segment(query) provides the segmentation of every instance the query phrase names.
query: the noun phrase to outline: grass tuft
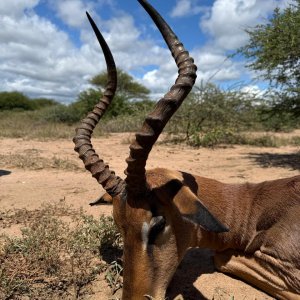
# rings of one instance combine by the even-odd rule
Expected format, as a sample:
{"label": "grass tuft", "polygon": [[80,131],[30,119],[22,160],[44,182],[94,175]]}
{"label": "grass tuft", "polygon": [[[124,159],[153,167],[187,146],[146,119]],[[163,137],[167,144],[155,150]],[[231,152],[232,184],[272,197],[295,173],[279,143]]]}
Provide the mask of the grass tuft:
{"label": "grass tuft", "polygon": [[[57,298],[70,299],[77,299],[85,292],[85,288],[101,273],[109,274],[108,283],[114,292],[122,286],[121,273],[121,267],[117,263],[109,264],[103,258],[102,251],[109,248],[119,254],[122,246],[122,241],[111,217],[102,216],[98,219],[66,206],[63,201],[54,205],[47,205],[40,209],[30,212],[25,209],[14,211],[2,212],[0,221],[3,228],[15,224],[23,224],[22,235],[18,237],[10,237],[2,234],[0,241],[0,299],[18,299],[23,296],[32,299],[53,299]],[[69,221],[60,217],[68,217]],[[119,259],[115,254],[115,260]]]}
{"label": "grass tuft", "polygon": [[64,159],[54,156],[50,158],[41,157],[37,152],[33,151],[29,151],[25,154],[0,154],[0,167],[18,168],[25,169],[35,170],[48,169],[57,169],[64,170],[73,171],[84,170],[78,166],[77,162],[74,162],[68,159]]}

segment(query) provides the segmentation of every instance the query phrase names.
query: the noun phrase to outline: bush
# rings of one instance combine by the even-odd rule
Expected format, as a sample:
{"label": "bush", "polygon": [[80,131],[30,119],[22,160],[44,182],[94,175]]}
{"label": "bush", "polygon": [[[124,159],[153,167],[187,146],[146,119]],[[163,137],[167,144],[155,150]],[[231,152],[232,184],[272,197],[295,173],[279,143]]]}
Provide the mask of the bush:
{"label": "bush", "polygon": [[246,139],[245,144],[261,147],[276,147],[280,146],[281,143],[280,139],[277,139],[273,136],[268,135],[264,135],[264,136],[254,138],[250,138]]}
{"label": "bush", "polygon": [[40,118],[45,121],[47,122],[62,123],[73,124],[77,122],[81,119],[81,113],[73,106],[67,106],[60,104],[61,105],[51,106],[40,111]]}
{"label": "bush", "polygon": [[3,110],[31,110],[35,109],[33,104],[28,97],[23,94],[19,92],[13,91],[15,92],[1,92],[0,95],[0,111]]}
{"label": "bush", "polygon": [[55,100],[43,98],[31,99],[22,93],[15,91],[13,92],[0,92],[0,111],[13,110],[17,111],[36,110],[46,107],[55,105],[59,104]]}
{"label": "bush", "polygon": [[[72,209],[62,202],[57,204],[48,205],[39,210],[29,211],[25,209],[0,213],[3,225],[10,226],[14,224],[21,224],[25,226],[22,230],[22,236],[17,238],[11,238],[7,236],[0,236],[0,299],[7,299],[60,299],[69,299],[70,294],[73,299],[78,299],[80,290],[93,280],[101,272],[109,272],[110,265],[101,258],[104,247],[109,247],[119,254],[122,246],[122,241],[111,217],[101,217],[97,219],[84,214],[80,211]],[[68,217],[73,223],[64,222],[60,217]],[[118,273],[118,281],[120,277]]]}
{"label": "bush", "polygon": [[[154,106],[154,102],[149,100],[141,100],[137,101],[133,100],[129,100],[125,97],[119,94],[116,94],[112,102],[109,106],[104,116],[105,119],[111,119],[115,118],[119,116],[124,116],[135,115],[145,111],[149,112],[150,108]],[[93,89],[89,89],[80,93],[77,100],[69,106],[71,110],[76,111],[79,118],[80,119],[86,116],[88,112],[92,111],[94,107],[99,101],[101,99],[102,95],[101,91]]]}
{"label": "bush", "polygon": [[279,131],[287,132],[300,127],[300,116],[297,118],[292,114],[288,112],[280,111],[280,112],[275,110],[275,109],[264,104],[260,107],[258,109],[259,116],[261,125],[264,130],[270,131],[281,132]]}
{"label": "bush", "polygon": [[189,140],[189,145],[200,147],[198,146],[207,147],[214,147],[221,144],[226,144],[230,145],[235,144],[244,144],[245,142],[245,138],[233,130],[220,128],[215,128],[217,129],[212,129],[212,130],[202,134],[193,134]]}
{"label": "bush", "polygon": [[[197,139],[200,132],[210,135],[207,139],[212,140],[216,138],[219,139],[220,135],[224,136],[224,132],[230,132],[233,128],[237,131],[245,130],[255,126],[258,120],[256,110],[254,104],[254,98],[239,91],[223,91],[211,84],[202,85],[186,99],[181,107],[170,122],[167,128],[168,132],[176,134],[185,134],[185,140],[191,143],[190,139]],[[214,131],[210,129],[214,127]]]}
{"label": "bush", "polygon": [[56,101],[52,99],[42,98],[35,98],[37,99],[32,99],[30,100],[35,110],[43,109],[43,108],[51,106],[59,105],[60,104]]}

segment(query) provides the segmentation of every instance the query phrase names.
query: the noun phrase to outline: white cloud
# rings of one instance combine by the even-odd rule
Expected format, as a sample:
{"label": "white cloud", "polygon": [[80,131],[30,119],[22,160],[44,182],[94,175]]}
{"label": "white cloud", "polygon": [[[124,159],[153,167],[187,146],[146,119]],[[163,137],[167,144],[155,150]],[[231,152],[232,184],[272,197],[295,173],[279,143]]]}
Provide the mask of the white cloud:
{"label": "white cloud", "polygon": [[15,18],[20,17],[23,15],[25,9],[30,10],[34,7],[39,3],[39,0],[11,0],[7,1],[0,1],[0,16],[14,16]]}
{"label": "white cloud", "polygon": [[211,8],[210,12],[201,18],[200,25],[203,31],[211,35],[216,45],[217,46],[225,50],[230,50],[235,49],[243,45],[247,40],[247,35],[244,30],[250,26],[252,27],[267,20],[268,15],[272,12],[277,5],[285,6],[287,1],[280,1],[266,0],[262,1],[258,0],[216,0]]}
{"label": "white cloud", "polygon": [[[227,58],[225,54],[211,47],[204,47],[202,48],[197,48],[191,51],[191,56],[195,59],[195,63],[198,67],[196,85],[199,85],[201,81],[219,82],[220,83],[233,80],[240,80],[241,76],[242,76],[240,63],[235,62]],[[165,49],[164,59],[161,63],[159,67],[145,73],[142,79],[142,83],[144,84],[155,94],[161,95],[167,92],[169,88],[173,85],[177,77],[177,67],[169,52]]]}
{"label": "white cloud", "polygon": [[[171,13],[171,17],[182,17],[191,15],[201,13],[200,22],[201,31],[208,35],[209,39],[201,48],[197,47],[191,53],[195,60],[196,65],[198,65],[198,72],[197,83],[201,80],[208,81],[216,81],[220,82],[243,80],[251,74],[245,70],[243,62],[237,62],[227,57],[228,50],[234,50],[243,45],[247,42],[248,37],[245,31],[246,28],[251,27],[266,21],[276,6],[283,8],[287,6],[289,2],[288,0],[266,0],[262,1],[256,0],[215,0],[211,7],[207,7],[199,6],[198,0],[177,0],[176,4]],[[155,82],[154,78],[157,72],[153,72],[148,75],[152,82]]]}
{"label": "white cloud", "polygon": [[109,29],[109,33],[106,37],[107,41],[111,48],[120,51],[127,51],[135,42],[139,40],[140,32],[135,26],[132,16],[124,15],[117,18],[113,18],[107,21],[105,25]]}
{"label": "white cloud", "polygon": [[206,46],[201,48],[194,49],[191,54],[195,60],[195,62],[198,67],[197,78],[197,82],[204,81],[214,81],[222,82],[234,80],[239,80],[241,77],[241,68],[240,64],[233,61],[227,58],[227,56],[218,49],[211,47]]}
{"label": "white cloud", "polygon": [[85,12],[88,11],[98,23],[101,22],[101,18],[95,12],[95,8],[100,9],[104,6],[106,11],[109,8],[111,8],[118,12],[118,10],[115,4],[115,0],[99,0],[95,1],[87,0],[59,0],[61,1],[53,0],[47,0],[58,18],[60,18],[66,25],[81,29],[87,25]]}
{"label": "white cloud", "polygon": [[[1,29],[0,34],[0,90],[17,90],[22,91],[32,96],[37,96],[58,97],[58,100],[69,100],[77,94],[87,83],[84,79],[87,75],[96,71],[96,66],[100,64],[96,57],[96,53],[86,45],[78,49],[74,46],[65,32],[61,31],[51,22],[37,16],[24,14],[21,16],[16,17],[16,13],[9,16],[1,16],[0,21],[0,25]],[[28,8],[24,5],[23,9]]]}
{"label": "white cloud", "polygon": [[[138,80],[158,95],[165,93],[174,82],[177,75],[177,68],[168,49],[162,47],[162,40],[156,41],[144,36],[132,16],[119,10],[107,20],[102,19],[93,9],[94,1],[75,0],[51,1],[55,13],[68,25],[73,27],[80,33],[81,46],[75,45],[68,34],[46,18],[36,15],[34,8],[40,2],[36,0],[11,0],[9,1],[0,1],[0,90],[20,90],[33,97],[45,96],[68,102],[73,101],[79,92],[87,88],[89,78],[105,69],[105,64],[101,50],[84,14],[84,10],[88,9],[98,24],[113,53],[117,66],[132,74],[141,73]],[[243,71],[240,64],[225,58],[225,50],[230,49],[241,41],[240,33],[243,29],[241,24],[246,24],[256,22],[256,17],[264,16],[272,7],[270,0],[258,1],[216,0],[209,14],[202,19],[202,26],[211,37],[211,42],[202,48],[196,47],[191,53],[199,67],[198,80],[207,80],[211,79],[220,81],[240,79]],[[197,7],[197,0],[181,0],[176,3],[190,2],[180,11],[190,15]],[[104,4],[115,5],[114,0],[98,0],[97,4]]]}
{"label": "white cloud", "polygon": [[[69,102],[74,100],[80,91],[87,88],[89,78],[105,69],[105,64],[100,47],[87,21],[82,25],[81,36],[82,44],[80,48],[76,47],[69,38],[68,33],[63,31],[48,20],[37,15],[32,10],[30,14],[24,12],[38,3],[32,1],[23,4],[22,9],[16,7],[16,12],[9,15],[3,14],[0,18],[0,90],[8,91],[15,90],[21,91],[32,97],[52,97],[60,101]],[[129,72],[142,69],[147,65],[158,65],[158,78],[164,74],[167,81],[171,78],[168,63],[174,64],[171,55],[167,49],[159,47],[151,40],[143,40],[135,25],[132,17],[124,13],[116,18],[111,18],[107,21],[102,20],[93,12],[93,17],[99,21],[101,29],[112,51],[118,66]],[[157,83],[157,91],[165,88],[160,79]],[[153,82],[146,80],[145,84],[152,88]],[[80,20],[74,26],[80,25]],[[75,6],[74,11],[80,6]],[[65,16],[65,21],[69,20]]]}
{"label": "white cloud", "polygon": [[177,77],[177,69],[176,65],[174,61],[170,56],[170,54],[166,49],[165,57],[167,58],[161,64],[159,68],[156,68],[152,70],[145,73],[142,79],[142,83],[145,85],[155,94],[161,95],[166,93],[169,89],[174,83]]}
{"label": "white cloud", "polygon": [[62,0],[60,1],[54,1],[52,4],[54,8],[56,11],[57,16],[64,21],[67,25],[80,28],[84,25],[86,20],[85,11],[92,11],[93,7],[92,3],[88,1],[74,0]]}
{"label": "white cloud", "polygon": [[[166,88],[172,84],[172,78],[174,73],[176,78],[177,71],[175,63],[168,49],[157,46],[153,40],[149,39],[142,39],[141,32],[137,28],[131,15],[123,14],[117,18],[113,18],[101,23],[102,32],[114,56],[117,66],[128,72],[139,70],[143,72],[144,67],[150,65],[154,66],[154,70],[145,73],[139,81],[153,92],[163,93]],[[92,43],[92,46],[95,51],[101,52],[93,34],[90,30],[82,32],[82,39],[86,42]]]}
{"label": "white cloud", "polygon": [[177,0],[176,5],[172,10],[170,14],[172,18],[173,17],[180,17],[197,14],[207,9],[198,5],[196,0]]}
{"label": "white cloud", "polygon": [[180,17],[189,14],[191,10],[191,1],[189,0],[180,0],[178,1],[177,1],[176,5],[172,11],[171,14],[172,17]]}
{"label": "white cloud", "polygon": [[241,90],[243,92],[247,94],[251,95],[255,97],[259,97],[264,95],[266,92],[266,90],[262,89],[257,85],[246,85],[248,86],[244,86]]}

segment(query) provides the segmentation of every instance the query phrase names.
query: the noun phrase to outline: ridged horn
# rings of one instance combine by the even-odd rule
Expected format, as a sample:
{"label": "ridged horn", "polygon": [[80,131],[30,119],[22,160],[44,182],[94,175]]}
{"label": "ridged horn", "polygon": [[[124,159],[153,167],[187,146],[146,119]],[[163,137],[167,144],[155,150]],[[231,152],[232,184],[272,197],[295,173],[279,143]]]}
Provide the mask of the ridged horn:
{"label": "ridged horn", "polygon": [[167,94],[163,98],[159,100],[154,109],[146,118],[142,127],[141,131],[137,133],[134,141],[130,146],[130,157],[126,160],[128,165],[125,171],[126,177],[127,190],[134,193],[142,193],[147,190],[145,174],[145,167],[148,156],[153,146],[166,124],[179,107],[191,90],[195,82],[197,68],[189,54],[184,48],[182,44],[169,26],[155,9],[145,0],[138,0],[151,17],[157,27],[160,31],[174,58],[178,69],[178,76],[176,81]]}
{"label": "ridged horn", "polygon": [[99,30],[87,11],[87,16],[102,49],[106,62],[107,67],[108,81],[102,97],[91,112],[81,121],[79,126],[76,129],[76,134],[72,141],[75,143],[75,151],[79,153],[79,157],[83,161],[85,168],[91,172],[93,177],[100,183],[107,193],[113,196],[117,195],[124,189],[125,183],[120,177],[116,176],[114,172],[110,170],[108,166],[96,153],[91,143],[91,138],[93,131],[97,124],[104,114],[114,97],[117,86],[117,72],[114,60],[111,52],[108,46]]}

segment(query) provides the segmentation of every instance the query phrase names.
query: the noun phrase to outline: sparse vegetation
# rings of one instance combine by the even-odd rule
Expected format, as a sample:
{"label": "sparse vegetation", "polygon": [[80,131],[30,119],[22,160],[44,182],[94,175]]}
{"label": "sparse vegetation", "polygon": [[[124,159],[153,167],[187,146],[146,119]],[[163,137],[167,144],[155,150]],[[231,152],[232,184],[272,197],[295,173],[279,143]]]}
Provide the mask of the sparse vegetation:
{"label": "sparse vegetation", "polygon": [[0,112],[0,133],[1,137],[36,139],[49,139],[67,138],[71,139],[74,134],[74,126],[69,126],[68,124],[56,122],[47,122],[40,117],[40,112],[36,111],[32,111],[16,112],[6,111],[8,112]]}
{"label": "sparse vegetation", "polygon": [[[267,101],[236,90],[223,91],[217,87],[211,84],[206,85],[202,84],[189,97],[171,120],[165,131],[169,134],[168,141],[183,142],[196,147],[212,147],[222,144],[245,144],[261,146],[277,146],[289,144],[298,145],[297,138],[284,141],[274,137],[272,132],[289,131],[300,127],[298,120],[290,117],[289,113],[272,114]],[[100,91],[93,90],[85,92],[95,95],[87,102],[87,95],[80,97],[77,102],[69,106],[59,105],[46,106],[34,111],[0,111],[0,136],[7,137],[44,139],[73,138],[76,123],[86,111],[90,109],[98,100]],[[108,132],[134,132],[138,131],[145,117],[151,110],[154,104],[151,100],[133,101],[122,99],[125,101],[121,106],[119,113],[111,112],[109,116],[105,116],[92,135],[96,137]],[[268,131],[269,134],[255,138],[243,133]],[[126,102],[126,108],[122,105]]]}
{"label": "sparse vegetation", "polygon": [[52,99],[40,98],[35,99],[31,99],[22,93],[21,93],[17,91],[12,91],[14,92],[0,92],[0,111],[9,111],[13,110],[18,111],[28,111],[38,110],[45,107],[57,105],[59,103]]}
{"label": "sparse vegetation", "polygon": [[[99,220],[67,206],[64,202],[52,205],[48,204],[40,209],[32,211],[21,210],[1,212],[0,225],[5,228],[15,224],[22,225],[21,237],[10,237],[2,234],[0,241],[0,299],[20,299],[20,297],[26,296],[31,299],[76,299],[88,292],[88,284],[97,278],[100,273],[106,273],[106,279],[113,292],[122,287],[121,274],[122,268],[117,261],[122,245],[121,239],[111,217],[100,216]],[[113,261],[105,261],[102,254],[109,251]]]}
{"label": "sparse vegetation", "polygon": [[6,155],[0,154],[0,167],[4,166],[12,168],[17,168],[34,170],[38,170],[48,168],[74,171],[75,170],[83,170],[78,166],[77,162],[70,161],[69,159],[64,159],[54,156],[50,158],[41,157],[38,151],[34,149],[30,149],[29,151],[27,150],[25,154],[8,154]]}

